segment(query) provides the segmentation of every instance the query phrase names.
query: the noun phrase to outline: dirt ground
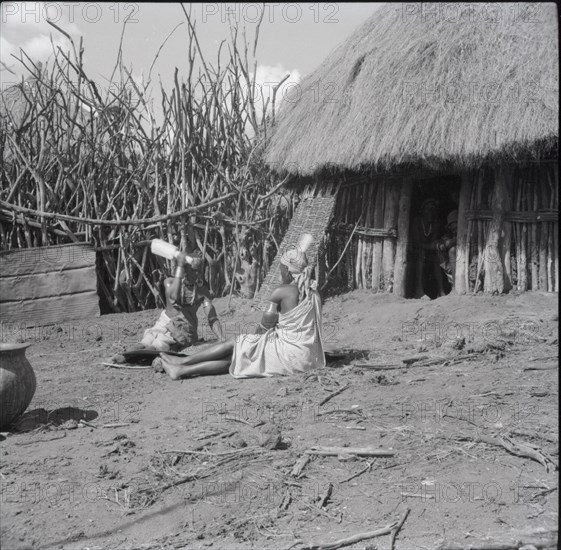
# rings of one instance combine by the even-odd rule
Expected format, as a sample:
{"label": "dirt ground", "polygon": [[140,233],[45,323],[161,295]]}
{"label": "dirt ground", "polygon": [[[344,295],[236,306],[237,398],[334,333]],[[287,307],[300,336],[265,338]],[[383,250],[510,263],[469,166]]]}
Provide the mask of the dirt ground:
{"label": "dirt ground", "polygon": [[[272,549],[311,548],[388,527],[382,535],[360,541],[348,548],[390,549],[445,548],[499,548],[488,543],[510,543],[512,548],[554,548],[558,537],[558,295],[536,293],[502,296],[449,296],[436,300],[406,300],[362,290],[328,299],[324,305],[324,337],[328,350],[344,349],[346,355],[319,371],[291,378],[236,380],[228,375],[198,378],[177,382],[151,369],[119,369],[102,366],[103,361],[133,344],[158,315],[158,311],[116,315],[49,328],[4,328],[1,340],[33,342],[26,353],[37,375],[37,392],[26,413],[1,443],[1,547],[6,550],[29,548],[99,549],[238,548]],[[226,313],[226,299],[216,303],[229,337],[260,317],[247,302],[233,299],[234,312]],[[339,450],[332,456],[312,455],[300,474],[292,475],[293,468],[307,450],[317,447],[370,447],[393,456],[365,457]],[[209,328],[202,325],[201,335],[210,340]],[[395,526],[410,509],[399,531]]]}

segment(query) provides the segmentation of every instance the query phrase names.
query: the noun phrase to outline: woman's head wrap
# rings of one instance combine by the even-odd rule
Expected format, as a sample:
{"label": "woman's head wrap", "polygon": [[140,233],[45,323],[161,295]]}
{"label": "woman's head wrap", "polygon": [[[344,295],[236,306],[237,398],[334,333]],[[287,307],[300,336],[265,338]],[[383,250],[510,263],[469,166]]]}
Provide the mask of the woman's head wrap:
{"label": "woman's head wrap", "polygon": [[312,243],[313,239],[312,234],[306,233],[300,236],[297,246],[291,246],[288,250],[284,251],[281,257],[281,263],[286,266],[289,272],[295,274],[302,273],[308,265],[308,260],[306,254],[306,252]]}
{"label": "woman's head wrap", "polygon": [[303,272],[308,265],[308,260],[305,252],[302,252],[296,248],[294,248],[289,250],[282,254],[281,259],[281,264],[285,265],[290,273],[295,274],[299,274]]}
{"label": "woman's head wrap", "polygon": [[306,255],[306,251],[313,242],[313,236],[307,233],[301,236],[297,245],[284,252],[281,257],[280,261],[292,275],[294,281],[298,287],[300,300],[308,296],[310,288],[313,288],[313,283],[311,280],[311,273],[312,269],[308,264],[308,260]]}

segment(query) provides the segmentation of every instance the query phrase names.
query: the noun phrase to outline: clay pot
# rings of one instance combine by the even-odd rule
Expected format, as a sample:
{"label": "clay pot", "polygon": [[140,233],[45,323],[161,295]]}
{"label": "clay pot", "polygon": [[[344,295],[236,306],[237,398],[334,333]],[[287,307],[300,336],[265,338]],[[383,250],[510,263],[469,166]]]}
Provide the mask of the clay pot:
{"label": "clay pot", "polygon": [[32,367],[25,356],[25,351],[30,344],[14,343],[0,343],[0,429],[4,429],[25,412],[33,397],[36,389],[36,378]]}

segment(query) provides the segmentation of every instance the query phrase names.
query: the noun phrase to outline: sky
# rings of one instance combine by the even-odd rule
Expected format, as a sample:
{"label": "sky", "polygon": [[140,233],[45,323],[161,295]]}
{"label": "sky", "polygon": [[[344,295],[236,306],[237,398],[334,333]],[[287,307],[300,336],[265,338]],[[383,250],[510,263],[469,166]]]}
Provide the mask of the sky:
{"label": "sky", "polygon": [[[85,72],[98,83],[107,82],[116,61],[125,19],[129,18],[123,37],[123,61],[137,80],[146,79],[158,51],[170,33],[181,23],[164,45],[152,70],[152,81],[160,79],[167,90],[171,87],[175,66],[179,71],[179,80],[187,76],[187,36],[185,19],[180,3],[54,2],[3,2],[1,8],[0,35],[1,82],[3,90],[28,73],[11,54],[19,55],[22,48],[33,61],[47,61],[52,54],[53,45],[68,48],[68,40],[46,21],[54,22],[77,42],[83,37]],[[298,81],[316,68],[323,59],[382,5],[373,3],[183,3],[195,20],[198,38],[206,60],[215,61],[220,42],[229,36],[229,18],[238,23],[240,29],[245,27],[249,42],[252,47],[258,18],[263,14],[256,57],[258,82],[278,82],[287,74],[291,74],[285,85]],[[263,93],[267,93],[269,86],[264,86]]]}

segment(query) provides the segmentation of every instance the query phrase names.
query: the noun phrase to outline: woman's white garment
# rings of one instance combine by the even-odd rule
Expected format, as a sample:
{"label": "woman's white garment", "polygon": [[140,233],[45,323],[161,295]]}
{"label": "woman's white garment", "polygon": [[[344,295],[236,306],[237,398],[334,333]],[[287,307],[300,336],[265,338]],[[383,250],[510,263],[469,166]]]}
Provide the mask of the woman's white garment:
{"label": "woman's white garment", "polygon": [[176,340],[172,336],[168,329],[171,320],[164,310],[155,324],[152,328],[145,330],[141,343],[146,347],[155,349],[159,351],[170,351],[172,345],[176,344]]}
{"label": "woman's white garment", "polygon": [[280,313],[278,324],[261,335],[240,335],[236,339],[230,370],[230,374],[236,378],[265,377],[276,375],[288,375],[326,366],[322,341],[321,324],[321,301],[318,292],[310,289],[308,297],[304,298],[295,308],[284,314]]}

